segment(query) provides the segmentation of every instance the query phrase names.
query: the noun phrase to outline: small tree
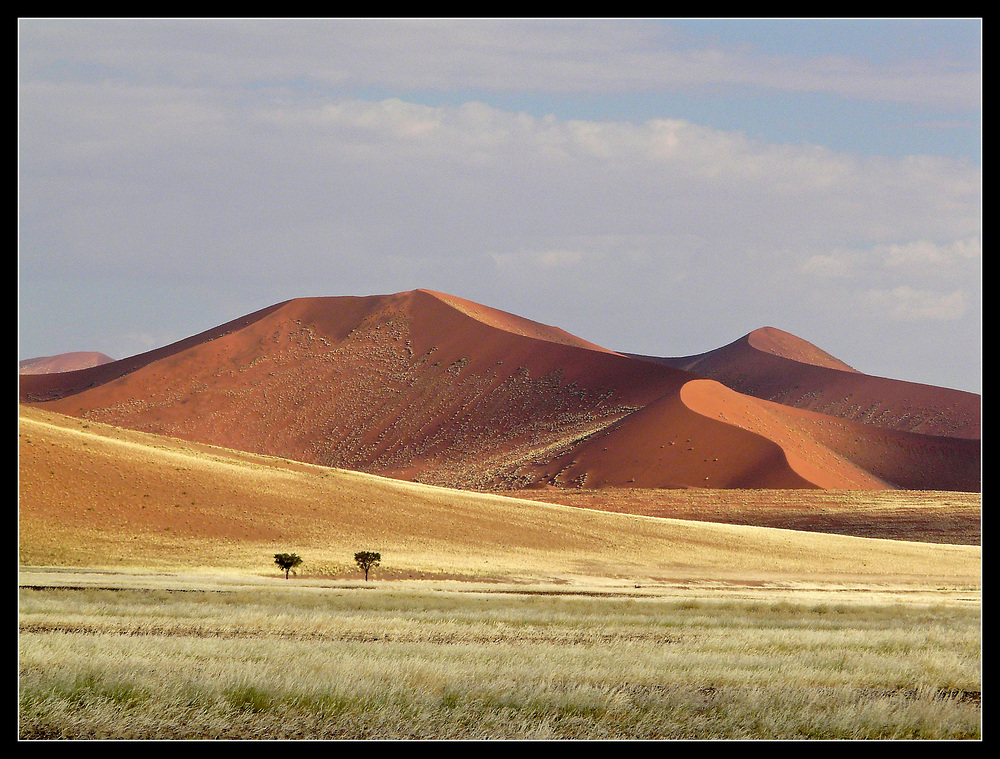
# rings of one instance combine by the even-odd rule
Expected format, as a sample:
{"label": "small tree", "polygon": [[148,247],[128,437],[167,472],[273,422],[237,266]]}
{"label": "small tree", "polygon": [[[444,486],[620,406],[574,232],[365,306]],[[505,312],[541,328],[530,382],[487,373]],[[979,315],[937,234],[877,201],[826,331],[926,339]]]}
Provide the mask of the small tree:
{"label": "small tree", "polygon": [[297,554],[291,553],[279,553],[274,555],[275,562],[279,567],[285,571],[286,578],[288,580],[289,572],[302,563],[302,559]]}
{"label": "small tree", "polygon": [[362,551],[355,554],[355,561],[359,567],[364,571],[366,583],[368,580],[368,575],[371,568],[379,566],[381,558],[379,552]]}

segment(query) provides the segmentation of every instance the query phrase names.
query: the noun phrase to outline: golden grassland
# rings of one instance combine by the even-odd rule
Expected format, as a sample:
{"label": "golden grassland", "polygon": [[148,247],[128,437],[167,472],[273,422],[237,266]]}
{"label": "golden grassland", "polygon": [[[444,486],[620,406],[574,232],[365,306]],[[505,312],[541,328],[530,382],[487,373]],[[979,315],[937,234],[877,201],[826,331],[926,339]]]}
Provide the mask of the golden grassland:
{"label": "golden grassland", "polygon": [[708,595],[508,589],[504,593],[468,583],[299,583],[270,580],[252,587],[225,577],[160,579],[147,586],[124,571],[99,577],[73,573],[62,586],[31,585],[21,588],[19,727],[21,738],[194,739],[233,738],[308,739],[977,739],[981,736],[980,613],[975,599],[864,598],[852,595],[720,592]]}
{"label": "golden grassland", "polygon": [[[981,733],[981,546],[881,539],[620,513],[407,483],[183,442],[22,408],[19,422],[19,737],[24,738],[978,738]],[[777,491],[717,492],[715,504],[787,502],[794,495]],[[351,558],[360,549],[381,551],[383,562],[366,584]],[[277,552],[296,552],[305,560],[289,581],[271,560]],[[863,495],[832,493],[828,507],[849,512]],[[927,511],[938,514],[955,494],[928,495]]]}

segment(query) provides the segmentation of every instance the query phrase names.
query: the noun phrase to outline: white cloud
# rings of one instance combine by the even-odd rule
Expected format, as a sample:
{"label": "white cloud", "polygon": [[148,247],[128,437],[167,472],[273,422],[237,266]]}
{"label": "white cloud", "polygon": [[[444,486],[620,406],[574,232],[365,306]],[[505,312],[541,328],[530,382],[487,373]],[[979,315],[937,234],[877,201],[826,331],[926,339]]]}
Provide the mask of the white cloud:
{"label": "white cloud", "polygon": [[804,274],[822,279],[839,279],[848,276],[853,272],[854,264],[850,257],[840,253],[833,253],[829,254],[817,254],[808,256],[798,269]]}
{"label": "white cloud", "polygon": [[960,266],[978,265],[981,260],[981,241],[977,238],[969,238],[941,244],[926,240],[921,240],[903,243],[896,243],[876,246],[875,253],[882,258],[886,267],[926,271],[937,271],[950,270]]}
{"label": "white cloud", "polygon": [[899,286],[889,290],[872,290],[867,293],[867,299],[871,305],[894,321],[948,321],[960,319],[966,314],[969,303],[968,293],[960,290],[948,293],[940,293],[914,289],[908,286]]}
{"label": "white cloud", "polygon": [[123,72],[147,82],[165,77],[184,86],[275,86],[307,81],[328,86],[376,86],[397,89],[445,88],[458,91],[479,88],[500,92],[604,93],[630,91],[683,91],[705,86],[752,87],[802,93],[823,92],[844,96],[949,107],[976,107],[982,98],[979,67],[945,60],[917,58],[887,66],[835,54],[770,54],[748,47],[701,41],[680,45],[671,24],[653,20],[322,20],[91,20],[21,20],[22,66],[27,74],[46,71],[54,58],[65,62],[64,76],[80,63],[102,75],[121,76]]}
{"label": "white cloud", "polygon": [[[267,276],[276,249],[297,250],[304,265],[322,267],[330,252],[374,261],[386,254],[433,258],[533,252],[536,262],[567,262],[568,250],[581,259],[613,248],[594,246],[594,239],[616,239],[619,252],[640,250],[674,279],[677,265],[731,270],[753,250],[774,250],[769,264],[842,277],[862,271],[845,253],[866,240],[878,260],[895,269],[978,261],[980,171],[955,160],[866,159],[812,146],[778,146],[675,119],[632,123],[534,117],[472,101],[457,107],[432,107],[396,99],[244,104],[167,90],[159,98],[147,88],[66,85],[57,88],[68,109],[59,109],[55,92],[46,91],[22,117],[22,224],[53,248],[87,254],[94,265],[113,265],[126,258],[181,272],[187,258],[233,261],[250,257],[261,262],[253,275]],[[958,239],[944,246],[923,240]],[[99,152],[78,147],[99,143]]]}

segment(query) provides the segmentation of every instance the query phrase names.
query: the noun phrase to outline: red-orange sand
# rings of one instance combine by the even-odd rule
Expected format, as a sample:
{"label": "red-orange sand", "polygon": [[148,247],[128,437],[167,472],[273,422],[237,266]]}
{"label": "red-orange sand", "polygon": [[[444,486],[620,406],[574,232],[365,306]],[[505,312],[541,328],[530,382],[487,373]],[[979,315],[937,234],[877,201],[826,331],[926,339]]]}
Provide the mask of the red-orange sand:
{"label": "red-orange sand", "polygon": [[76,371],[20,377],[20,401],[60,413],[132,429],[306,462],[467,489],[582,488],[806,488],[852,490],[904,489],[977,492],[980,488],[979,396],[863,375],[795,337],[768,327],[718,351],[687,359],[653,359],[626,355],[589,343],[559,329],[441,293],[419,290],[386,296],[306,298],[281,303],[157,351]]}

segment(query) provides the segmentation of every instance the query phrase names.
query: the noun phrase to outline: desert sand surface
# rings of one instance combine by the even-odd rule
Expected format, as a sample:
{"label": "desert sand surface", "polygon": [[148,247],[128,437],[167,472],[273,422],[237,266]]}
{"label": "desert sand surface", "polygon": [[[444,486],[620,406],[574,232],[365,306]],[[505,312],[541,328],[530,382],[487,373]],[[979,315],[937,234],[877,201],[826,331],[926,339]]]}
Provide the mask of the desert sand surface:
{"label": "desert sand surface", "polygon": [[[278,552],[296,552],[305,560],[295,581],[361,579],[351,557],[359,550],[378,550],[384,558],[374,577],[401,581],[440,580],[562,586],[693,586],[885,589],[913,592],[947,589],[977,594],[981,585],[980,546],[883,539],[619,513],[486,493],[466,492],[222,448],[125,429],[22,406],[19,415],[19,565],[30,568],[231,573],[263,578],[282,576],[271,558]],[[741,500],[754,497],[747,491],[710,491],[704,495],[738,493]],[[938,502],[928,510],[947,508]]]}
{"label": "desert sand surface", "polygon": [[582,508],[659,517],[758,526],[896,540],[973,545],[980,546],[982,537],[981,494],[949,491],[884,490],[876,491],[693,489],[680,490],[627,488],[608,488],[589,490],[567,490],[525,491],[520,497]]}
{"label": "desert sand surface", "polygon": [[[258,454],[452,488],[509,493],[540,488],[694,488],[979,491],[982,486],[978,396],[867,377],[793,336],[767,329],[704,360],[671,367],[670,361],[630,356],[589,343],[562,330],[439,292],[418,290],[391,295],[298,299],[275,305],[163,349],[86,370],[20,377],[20,402],[86,420]],[[715,378],[697,372],[717,365],[754,387],[739,385],[721,369]],[[866,391],[842,389],[843,378],[865,383]]]}

